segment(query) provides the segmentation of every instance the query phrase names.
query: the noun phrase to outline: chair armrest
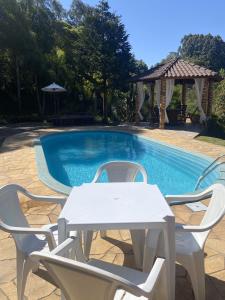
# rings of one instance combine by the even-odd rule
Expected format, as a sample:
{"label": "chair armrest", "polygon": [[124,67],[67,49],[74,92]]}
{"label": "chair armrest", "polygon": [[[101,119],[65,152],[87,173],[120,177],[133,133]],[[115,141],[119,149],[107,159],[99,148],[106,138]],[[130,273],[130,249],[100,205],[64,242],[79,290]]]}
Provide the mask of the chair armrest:
{"label": "chair armrest", "polygon": [[209,197],[210,196],[211,196],[213,188],[212,187],[214,186],[210,186],[210,187],[203,191],[199,193],[194,194],[178,195],[169,195],[165,196],[165,198],[170,206],[176,205],[180,205],[184,204],[189,203],[200,201]]}
{"label": "chair armrest", "polygon": [[154,291],[154,287],[155,287],[160,277],[161,272],[165,271],[164,270],[165,264],[165,259],[163,258],[157,258],[148,277],[146,281],[142,286],[141,289],[144,291],[143,296],[149,298]]}
{"label": "chair armrest", "polygon": [[41,201],[53,203],[58,204],[60,204],[62,208],[63,207],[67,199],[66,197],[62,196],[48,196],[36,195],[31,193],[24,188],[18,185],[15,185],[18,191],[20,192],[32,200],[37,201]]}
{"label": "chair armrest", "polygon": [[64,206],[67,199],[66,197],[54,196],[45,196],[35,195],[28,192],[25,194],[31,199],[35,201],[40,201],[53,203],[58,204],[62,205],[60,206],[62,207]]}
{"label": "chair armrest", "polygon": [[76,238],[67,238],[65,241],[60,244],[54,249],[51,252],[52,255],[55,255],[64,256],[64,255],[67,251],[73,249],[71,248],[75,247],[76,243]]}
{"label": "chair armrest", "polygon": [[206,226],[190,225],[176,224],[175,229],[176,231],[187,232],[204,232],[209,230],[215,225],[213,224]]}
{"label": "chair armrest", "polygon": [[66,239],[65,241],[60,244],[54,249],[51,252],[52,255],[66,256],[67,258],[68,252],[69,251],[73,249],[76,257],[76,260],[82,262],[86,262],[86,260],[82,250],[82,248],[80,240],[78,236],[72,235],[71,237]]}
{"label": "chair armrest", "polygon": [[45,236],[49,246],[50,251],[56,247],[56,243],[52,232],[50,229],[40,228],[21,227],[16,227],[7,225],[0,221],[0,229],[2,229],[2,230],[12,234],[38,234],[43,235]]}
{"label": "chair armrest", "polygon": [[97,171],[92,181],[90,182],[92,183],[96,183],[102,172],[102,167],[100,167]]}

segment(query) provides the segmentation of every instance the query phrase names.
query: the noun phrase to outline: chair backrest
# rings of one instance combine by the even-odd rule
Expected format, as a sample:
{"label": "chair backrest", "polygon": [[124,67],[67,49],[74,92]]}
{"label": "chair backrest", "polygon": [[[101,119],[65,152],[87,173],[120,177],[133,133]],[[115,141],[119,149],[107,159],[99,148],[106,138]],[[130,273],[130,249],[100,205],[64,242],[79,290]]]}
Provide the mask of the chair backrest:
{"label": "chair backrest", "polygon": [[[94,300],[113,300],[115,295],[116,291],[120,289],[128,292],[139,297],[146,294],[150,300],[154,292],[159,279],[163,269],[165,260],[162,258],[158,258],[156,263],[150,272],[151,280],[148,281],[148,291],[145,291],[137,285],[119,276],[107,271],[94,266],[89,265],[86,263],[79,262],[52,254],[45,254],[41,252],[33,252],[30,257],[35,263],[40,263],[46,267],[48,274],[40,277],[55,283],[55,285],[61,289],[67,300],[75,300],[73,299],[85,300],[89,299]],[[121,270],[121,276],[127,273],[125,268]],[[149,285],[149,281],[151,281],[151,285]]]}
{"label": "chair backrest", "polygon": [[[18,191],[23,190],[23,188],[15,184],[9,184],[11,185],[7,185],[0,188],[0,221],[9,226],[18,227],[29,227],[29,225],[25,217],[21,208],[19,199],[18,195]],[[19,247],[25,236],[24,234],[13,234],[15,241]],[[1,225],[0,228],[1,230]]]}
{"label": "chair backrest", "polygon": [[137,163],[125,161],[111,161],[113,162],[106,163],[101,166],[98,170],[96,174],[98,174],[96,180],[101,176],[102,172],[106,171],[108,177],[108,181],[111,182],[134,182],[138,173],[141,173],[143,178],[143,182],[147,183],[147,173],[143,166]]}
{"label": "chair backrest", "polygon": [[208,207],[200,224],[200,228],[205,229],[203,228],[207,228],[208,230],[201,232],[197,233],[202,243],[202,246],[204,246],[205,241],[209,233],[211,228],[212,228],[224,217],[225,213],[225,186],[219,183],[217,183],[212,186],[212,194]]}

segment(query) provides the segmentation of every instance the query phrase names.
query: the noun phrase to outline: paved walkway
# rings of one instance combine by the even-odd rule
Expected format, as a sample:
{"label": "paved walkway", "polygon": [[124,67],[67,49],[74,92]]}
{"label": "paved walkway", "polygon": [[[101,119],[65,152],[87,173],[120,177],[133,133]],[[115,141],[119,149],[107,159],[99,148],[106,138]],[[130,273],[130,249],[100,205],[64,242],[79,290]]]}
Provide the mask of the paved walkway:
{"label": "paved walkway", "polygon": [[[33,128],[28,131],[6,138],[0,150],[0,185],[11,183],[17,183],[22,185],[33,193],[51,195],[56,194],[43,184],[38,178],[35,159],[35,154],[32,141],[37,137],[55,131],[62,131],[65,129],[37,129]],[[225,299],[225,218],[210,234],[205,247],[205,257],[207,300],[213,299],[218,300]],[[129,233],[125,231],[112,231],[108,233],[108,239],[102,240],[97,233],[91,249],[92,256],[107,261],[128,266],[135,267],[134,263],[133,254]],[[201,141],[193,140],[195,133],[170,130],[163,130],[156,129],[152,130],[136,128],[117,127],[116,130],[126,130],[137,133],[195,152],[215,157],[222,153],[225,153],[225,147],[215,146]],[[12,238],[7,234],[0,231],[0,299],[16,299],[15,247]],[[29,222],[33,226],[39,226],[51,222],[56,222],[59,211],[59,207],[56,205],[41,204],[37,202],[32,202],[21,196],[21,204]],[[27,299],[32,300],[47,299],[49,300],[60,299],[59,292],[51,285],[31,274],[26,291]],[[176,300],[194,300],[189,279],[183,267],[177,266],[177,273],[176,296]],[[187,207],[177,206],[174,210],[178,222],[194,224],[199,223],[202,217],[202,213],[192,213]],[[70,130],[83,130],[77,127]],[[85,130],[89,129],[85,126]]]}

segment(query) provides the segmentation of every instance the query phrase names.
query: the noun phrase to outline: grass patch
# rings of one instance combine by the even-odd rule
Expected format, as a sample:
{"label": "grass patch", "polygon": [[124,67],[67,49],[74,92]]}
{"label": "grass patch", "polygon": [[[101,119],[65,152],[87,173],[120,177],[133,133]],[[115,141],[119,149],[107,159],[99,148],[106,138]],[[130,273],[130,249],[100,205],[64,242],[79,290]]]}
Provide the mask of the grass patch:
{"label": "grass patch", "polygon": [[215,137],[200,135],[196,137],[196,139],[202,141],[217,145],[224,146],[225,146],[225,139]]}

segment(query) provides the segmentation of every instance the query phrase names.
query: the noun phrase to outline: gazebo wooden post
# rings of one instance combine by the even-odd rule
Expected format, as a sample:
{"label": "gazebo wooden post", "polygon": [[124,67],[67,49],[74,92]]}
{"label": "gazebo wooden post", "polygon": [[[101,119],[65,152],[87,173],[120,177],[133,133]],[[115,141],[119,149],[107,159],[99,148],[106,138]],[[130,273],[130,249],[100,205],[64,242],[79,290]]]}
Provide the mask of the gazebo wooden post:
{"label": "gazebo wooden post", "polygon": [[138,124],[139,122],[139,116],[138,112],[139,106],[139,99],[137,91],[137,84],[136,84],[134,89],[135,105],[135,123]]}
{"label": "gazebo wooden post", "polygon": [[202,107],[205,114],[207,115],[208,107],[208,103],[209,93],[208,95],[209,89],[209,82],[208,78],[205,78],[204,80],[204,84],[202,96]]}
{"label": "gazebo wooden post", "polygon": [[154,83],[150,83],[150,85],[151,99],[149,107],[150,111],[149,115],[150,121],[150,125],[153,124],[153,117],[152,113],[153,115],[154,103],[154,89],[155,85]]}
{"label": "gazebo wooden post", "polygon": [[207,112],[207,116],[210,117],[212,113],[212,109],[213,93],[213,81],[211,80],[209,80],[208,89],[208,99]]}
{"label": "gazebo wooden post", "polygon": [[166,79],[162,78],[161,81],[160,98],[160,120],[159,127],[160,129],[164,129],[165,127],[165,118],[166,102]]}
{"label": "gazebo wooden post", "polygon": [[182,85],[182,96],[181,103],[182,105],[186,105],[186,99],[187,91],[187,87],[185,83],[185,81]]}

